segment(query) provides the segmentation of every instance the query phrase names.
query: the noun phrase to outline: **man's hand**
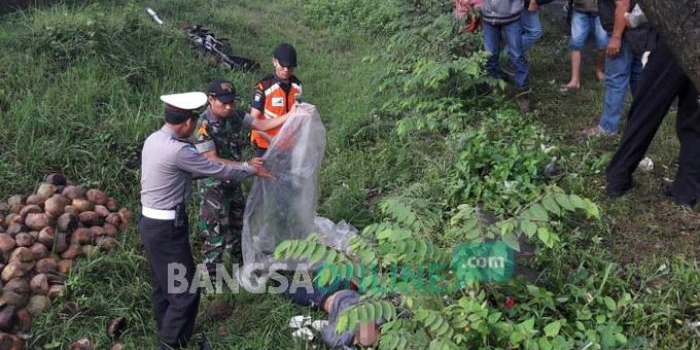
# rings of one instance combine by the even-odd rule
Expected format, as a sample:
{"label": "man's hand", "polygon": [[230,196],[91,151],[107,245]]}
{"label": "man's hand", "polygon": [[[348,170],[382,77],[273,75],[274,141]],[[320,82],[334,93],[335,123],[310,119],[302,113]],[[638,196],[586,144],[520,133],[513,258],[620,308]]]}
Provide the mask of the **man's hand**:
{"label": "man's hand", "polygon": [[538,10],[538,5],[536,1],[535,0],[531,0],[528,7],[528,11],[533,12]]}
{"label": "man's hand", "polygon": [[617,56],[620,52],[621,46],[622,45],[620,37],[611,36],[609,40],[608,45],[606,51],[606,56],[609,58],[613,58]]}
{"label": "man's hand", "polygon": [[263,165],[263,159],[259,157],[255,157],[249,160],[248,159],[248,164],[254,167],[262,167]]}
{"label": "man's hand", "polygon": [[470,0],[457,0],[461,6],[463,6],[466,10],[468,12],[473,10],[473,7]]}
{"label": "man's hand", "polygon": [[248,163],[250,165],[254,168],[255,172],[255,175],[260,177],[273,179],[274,181],[275,177],[264,167],[262,158],[256,157],[249,160]]}

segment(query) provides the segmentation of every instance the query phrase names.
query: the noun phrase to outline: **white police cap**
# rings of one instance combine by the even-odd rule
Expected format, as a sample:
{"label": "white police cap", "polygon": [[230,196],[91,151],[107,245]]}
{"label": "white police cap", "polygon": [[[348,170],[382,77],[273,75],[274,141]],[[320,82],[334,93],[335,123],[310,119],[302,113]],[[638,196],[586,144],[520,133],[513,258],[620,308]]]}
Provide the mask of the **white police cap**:
{"label": "white police cap", "polygon": [[164,95],[160,96],[160,100],[169,105],[179,109],[186,110],[194,110],[199,108],[206,104],[208,99],[206,94],[202,92],[186,92],[188,93],[183,93]]}

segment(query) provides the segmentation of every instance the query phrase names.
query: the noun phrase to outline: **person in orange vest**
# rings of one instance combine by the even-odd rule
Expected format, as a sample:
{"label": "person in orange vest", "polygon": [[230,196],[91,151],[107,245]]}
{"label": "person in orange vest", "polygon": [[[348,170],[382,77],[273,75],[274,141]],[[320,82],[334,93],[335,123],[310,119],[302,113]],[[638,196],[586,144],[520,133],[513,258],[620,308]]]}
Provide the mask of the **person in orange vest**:
{"label": "person in orange vest", "polygon": [[[301,83],[294,74],[297,63],[297,54],[295,49],[290,43],[281,43],[274,49],[272,62],[275,69],[274,73],[269,74],[256,83],[254,90],[253,100],[251,104],[251,115],[259,119],[280,117],[288,113],[292,108],[296,101],[297,96],[301,97],[302,89]],[[264,132],[252,130],[251,135],[251,142],[256,148],[255,153],[256,157],[262,157],[266,151],[272,139],[280,130],[281,126]]]}

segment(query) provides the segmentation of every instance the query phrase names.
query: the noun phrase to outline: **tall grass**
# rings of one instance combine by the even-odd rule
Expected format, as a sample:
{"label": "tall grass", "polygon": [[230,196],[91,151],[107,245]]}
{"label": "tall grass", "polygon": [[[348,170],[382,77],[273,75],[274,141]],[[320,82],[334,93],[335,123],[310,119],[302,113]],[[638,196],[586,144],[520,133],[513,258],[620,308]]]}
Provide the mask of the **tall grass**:
{"label": "tall grass", "polygon": [[[360,40],[353,44],[354,51],[346,51],[348,40],[330,39],[307,28],[301,10],[303,2],[292,0],[277,1],[274,6],[256,1],[219,1],[159,0],[155,1],[67,2],[26,12],[17,12],[0,17],[4,29],[0,35],[0,44],[5,48],[0,55],[1,70],[0,109],[3,126],[0,130],[0,199],[12,194],[31,192],[46,173],[60,171],[76,183],[103,188],[108,194],[134,210],[138,209],[139,187],[138,154],[144,138],[162,124],[162,106],[157,97],[162,94],[204,89],[210,79],[221,76],[232,80],[243,97],[242,107],[247,112],[254,82],[272,70],[271,51],[277,43],[286,41],[295,45],[300,56],[297,74],[305,86],[304,100],[317,105],[330,133],[328,147],[330,157],[321,183],[325,199],[320,211],[335,220],[367,221],[372,208],[363,202],[368,184],[379,183],[390,177],[385,168],[376,169],[371,159],[355,156],[361,150],[347,143],[347,137],[358,132],[350,126],[365,118],[382,97],[373,88],[384,70],[381,61],[363,62],[376,48]],[[106,336],[105,327],[113,317],[126,316],[130,324],[123,340],[127,348],[142,349],[156,347],[155,327],[150,308],[147,264],[140,249],[138,234],[133,227],[124,233],[118,251],[90,260],[83,260],[68,279],[69,295],[53,305],[51,310],[34,321],[29,346],[50,349],[67,348],[70,343],[83,336],[91,338],[99,349],[109,348],[113,341]],[[243,294],[224,296],[236,304],[234,316],[222,323],[200,322],[199,330],[208,331],[217,348],[244,349],[276,349],[305,348],[309,345],[294,342],[285,327],[290,315],[309,312],[297,309],[284,300],[266,295]],[[203,24],[221,37],[228,37],[234,54],[256,59],[264,67],[257,73],[242,73],[211,65],[206,59],[196,56],[178,26],[183,22]],[[157,26],[145,12],[146,5],[154,8],[167,23],[164,27]],[[76,302],[78,309],[64,309],[66,301]],[[218,334],[217,329],[221,326],[229,332]]]}

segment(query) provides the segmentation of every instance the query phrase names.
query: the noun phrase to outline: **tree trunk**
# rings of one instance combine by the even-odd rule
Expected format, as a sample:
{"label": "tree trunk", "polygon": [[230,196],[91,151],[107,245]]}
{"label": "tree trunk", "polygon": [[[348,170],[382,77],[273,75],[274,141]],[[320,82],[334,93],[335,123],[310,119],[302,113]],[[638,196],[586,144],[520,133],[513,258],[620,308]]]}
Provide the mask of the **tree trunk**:
{"label": "tree trunk", "polygon": [[696,88],[700,88],[700,0],[638,0],[642,9],[651,23],[661,33],[681,65],[694,83]]}

